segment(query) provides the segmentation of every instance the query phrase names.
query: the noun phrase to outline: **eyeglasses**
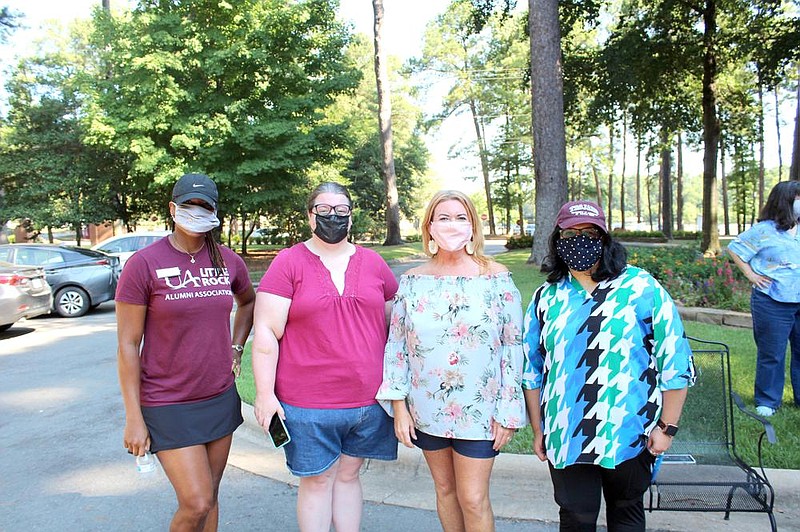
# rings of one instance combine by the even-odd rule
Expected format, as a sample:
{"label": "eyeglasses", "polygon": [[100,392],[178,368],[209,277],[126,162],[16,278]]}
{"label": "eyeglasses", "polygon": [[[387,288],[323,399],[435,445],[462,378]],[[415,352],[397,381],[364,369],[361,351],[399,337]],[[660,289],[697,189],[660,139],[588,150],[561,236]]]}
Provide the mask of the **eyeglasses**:
{"label": "eyeglasses", "polygon": [[576,237],[580,235],[585,236],[592,239],[602,239],[603,234],[600,230],[592,228],[587,228],[583,229],[562,229],[560,232],[560,239],[568,239]]}
{"label": "eyeglasses", "polygon": [[335,205],[335,206],[324,204],[317,204],[313,206],[312,211],[315,214],[322,216],[329,216],[333,214],[340,216],[349,216],[351,212],[351,206],[346,204]]}

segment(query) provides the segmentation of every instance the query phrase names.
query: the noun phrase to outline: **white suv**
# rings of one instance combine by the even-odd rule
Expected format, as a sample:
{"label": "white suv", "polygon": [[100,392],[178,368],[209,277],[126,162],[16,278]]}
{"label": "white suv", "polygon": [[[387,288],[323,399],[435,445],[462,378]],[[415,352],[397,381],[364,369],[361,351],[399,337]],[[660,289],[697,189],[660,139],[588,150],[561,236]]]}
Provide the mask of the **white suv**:
{"label": "white suv", "polygon": [[170,231],[163,230],[164,231],[135,232],[114,236],[95,245],[90,249],[98,250],[110,255],[118,257],[120,262],[120,268],[124,265],[128,258],[133,255],[136,251],[145,247],[170,234]]}

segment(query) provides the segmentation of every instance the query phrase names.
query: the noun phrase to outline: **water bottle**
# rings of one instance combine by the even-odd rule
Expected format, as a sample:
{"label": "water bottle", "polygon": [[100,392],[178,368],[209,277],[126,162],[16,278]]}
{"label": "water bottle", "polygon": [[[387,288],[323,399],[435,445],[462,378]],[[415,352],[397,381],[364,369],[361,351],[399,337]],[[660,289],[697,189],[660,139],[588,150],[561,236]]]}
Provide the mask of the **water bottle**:
{"label": "water bottle", "polygon": [[144,456],[136,456],[136,468],[138,473],[142,474],[146,474],[154,472],[156,468],[155,457],[149,452],[145,452]]}

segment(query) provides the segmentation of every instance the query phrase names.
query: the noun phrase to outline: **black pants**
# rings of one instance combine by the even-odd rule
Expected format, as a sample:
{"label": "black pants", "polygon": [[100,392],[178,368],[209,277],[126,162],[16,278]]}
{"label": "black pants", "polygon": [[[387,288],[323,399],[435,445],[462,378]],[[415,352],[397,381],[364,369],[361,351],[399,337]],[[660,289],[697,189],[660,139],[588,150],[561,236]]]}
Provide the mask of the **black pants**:
{"label": "black pants", "polygon": [[620,464],[614,469],[607,469],[596,465],[578,464],[561,469],[550,468],[555,500],[560,508],[560,531],[592,532],[596,530],[596,524],[600,508],[600,493],[605,497],[608,532],[645,532],[645,516],[643,502],[643,496],[650,483],[652,465],[655,458],[645,449],[640,455]]}

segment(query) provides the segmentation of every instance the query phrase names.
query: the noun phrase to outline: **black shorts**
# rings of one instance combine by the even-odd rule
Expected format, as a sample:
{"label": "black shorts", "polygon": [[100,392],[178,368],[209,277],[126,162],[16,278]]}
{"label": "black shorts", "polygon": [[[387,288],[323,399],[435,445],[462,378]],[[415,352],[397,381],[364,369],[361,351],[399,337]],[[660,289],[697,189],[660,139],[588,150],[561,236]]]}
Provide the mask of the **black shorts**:
{"label": "black shorts", "polygon": [[233,433],[244,421],[241,412],[241,401],[234,384],[229,389],[214,397],[198,402],[150,407],[140,407],[150,436],[150,452],[155,452],[209,443]]}

